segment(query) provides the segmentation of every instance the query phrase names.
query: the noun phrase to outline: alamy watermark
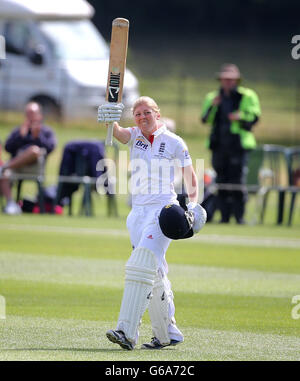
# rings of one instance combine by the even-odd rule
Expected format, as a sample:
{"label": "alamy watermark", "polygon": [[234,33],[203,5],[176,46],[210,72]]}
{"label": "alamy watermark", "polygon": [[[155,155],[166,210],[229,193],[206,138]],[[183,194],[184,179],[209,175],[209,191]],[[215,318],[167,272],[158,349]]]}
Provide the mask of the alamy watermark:
{"label": "alamy watermark", "polygon": [[6,301],[4,297],[5,296],[0,295],[0,320],[2,319],[6,319]]}
{"label": "alamy watermark", "polygon": [[300,35],[294,35],[292,38],[291,43],[296,45],[292,48],[291,52],[291,55],[294,60],[296,60],[300,59]]}
{"label": "alamy watermark", "polygon": [[[96,184],[97,191],[100,195],[106,193],[124,195],[128,194],[135,195],[167,195],[174,191],[178,194],[183,193],[183,182],[187,186],[190,194],[194,193],[198,190],[199,198],[202,202],[204,195],[204,159],[197,159],[195,163],[195,171],[198,181],[198,186],[196,190],[196,184],[193,180],[192,173],[188,172],[184,177],[182,169],[191,164],[187,159],[183,162],[178,159],[171,160],[158,158],[154,158],[149,162],[139,158],[128,161],[127,152],[120,150],[118,164],[111,159],[105,158],[97,162],[96,170],[104,173],[98,177]],[[129,171],[130,177],[127,176]]]}
{"label": "alamy watermark", "polygon": [[6,49],[5,40],[4,36],[0,35],[0,59],[5,59],[6,57]]}
{"label": "alamy watermark", "polygon": [[300,319],[300,295],[296,295],[292,297],[292,301],[291,303],[296,305],[292,308],[291,315],[292,319],[296,320],[299,319]]}

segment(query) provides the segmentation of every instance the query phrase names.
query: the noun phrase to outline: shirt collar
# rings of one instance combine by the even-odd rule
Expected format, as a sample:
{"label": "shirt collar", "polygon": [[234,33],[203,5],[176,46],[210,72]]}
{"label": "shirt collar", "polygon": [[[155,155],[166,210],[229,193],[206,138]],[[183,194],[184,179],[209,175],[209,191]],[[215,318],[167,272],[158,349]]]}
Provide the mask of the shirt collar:
{"label": "shirt collar", "polygon": [[162,124],[161,127],[156,130],[153,134],[154,137],[156,137],[163,133],[167,130],[167,128],[165,124]]}
{"label": "shirt collar", "polygon": [[[161,127],[156,130],[150,137],[153,136],[153,137],[150,142],[152,145],[154,138],[155,138],[159,136],[161,134],[167,131],[167,128],[165,124],[162,124]],[[140,135],[143,136],[141,129],[140,131]]]}

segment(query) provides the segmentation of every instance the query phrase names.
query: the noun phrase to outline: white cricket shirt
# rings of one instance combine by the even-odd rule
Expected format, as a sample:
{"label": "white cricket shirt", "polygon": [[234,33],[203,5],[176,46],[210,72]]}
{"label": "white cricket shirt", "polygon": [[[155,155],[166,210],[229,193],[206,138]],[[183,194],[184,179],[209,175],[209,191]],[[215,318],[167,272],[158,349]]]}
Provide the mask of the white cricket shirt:
{"label": "white cricket shirt", "polygon": [[132,205],[160,204],[164,205],[176,202],[177,195],[174,189],[174,172],[176,167],[185,167],[191,165],[192,163],[187,147],[183,139],[168,130],[165,125],[164,125],[154,132],[154,138],[152,144],[142,133],[138,127],[128,127],[131,137],[128,143],[130,150],[130,166],[131,174],[130,189],[132,196]]}

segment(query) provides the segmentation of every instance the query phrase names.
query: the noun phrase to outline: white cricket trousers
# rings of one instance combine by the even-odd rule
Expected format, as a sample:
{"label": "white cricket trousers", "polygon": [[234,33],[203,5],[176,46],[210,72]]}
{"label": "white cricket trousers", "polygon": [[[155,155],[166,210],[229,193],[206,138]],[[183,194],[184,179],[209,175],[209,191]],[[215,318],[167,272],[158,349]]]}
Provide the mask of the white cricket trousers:
{"label": "white cricket trousers", "polygon": [[[165,256],[168,247],[172,240],[164,236],[160,228],[158,219],[160,212],[164,205],[158,204],[150,204],[146,206],[134,206],[128,216],[126,224],[130,234],[131,243],[134,249],[141,247],[147,248],[155,254],[158,266],[158,270],[165,278],[170,291],[171,291],[171,284],[167,277],[168,267]],[[183,335],[175,324],[169,324],[168,331],[171,339],[183,341]],[[174,319],[175,309],[173,299],[169,305],[169,317]]]}

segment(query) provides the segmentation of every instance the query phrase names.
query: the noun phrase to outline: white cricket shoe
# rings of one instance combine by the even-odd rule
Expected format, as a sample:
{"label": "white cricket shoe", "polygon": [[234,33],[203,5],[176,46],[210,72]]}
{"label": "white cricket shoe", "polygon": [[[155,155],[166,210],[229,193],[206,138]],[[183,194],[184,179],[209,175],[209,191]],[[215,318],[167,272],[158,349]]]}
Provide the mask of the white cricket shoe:
{"label": "white cricket shoe", "polygon": [[9,200],[3,210],[4,213],[10,215],[18,215],[22,213],[21,207],[15,202],[15,201],[11,200],[10,201]]}

